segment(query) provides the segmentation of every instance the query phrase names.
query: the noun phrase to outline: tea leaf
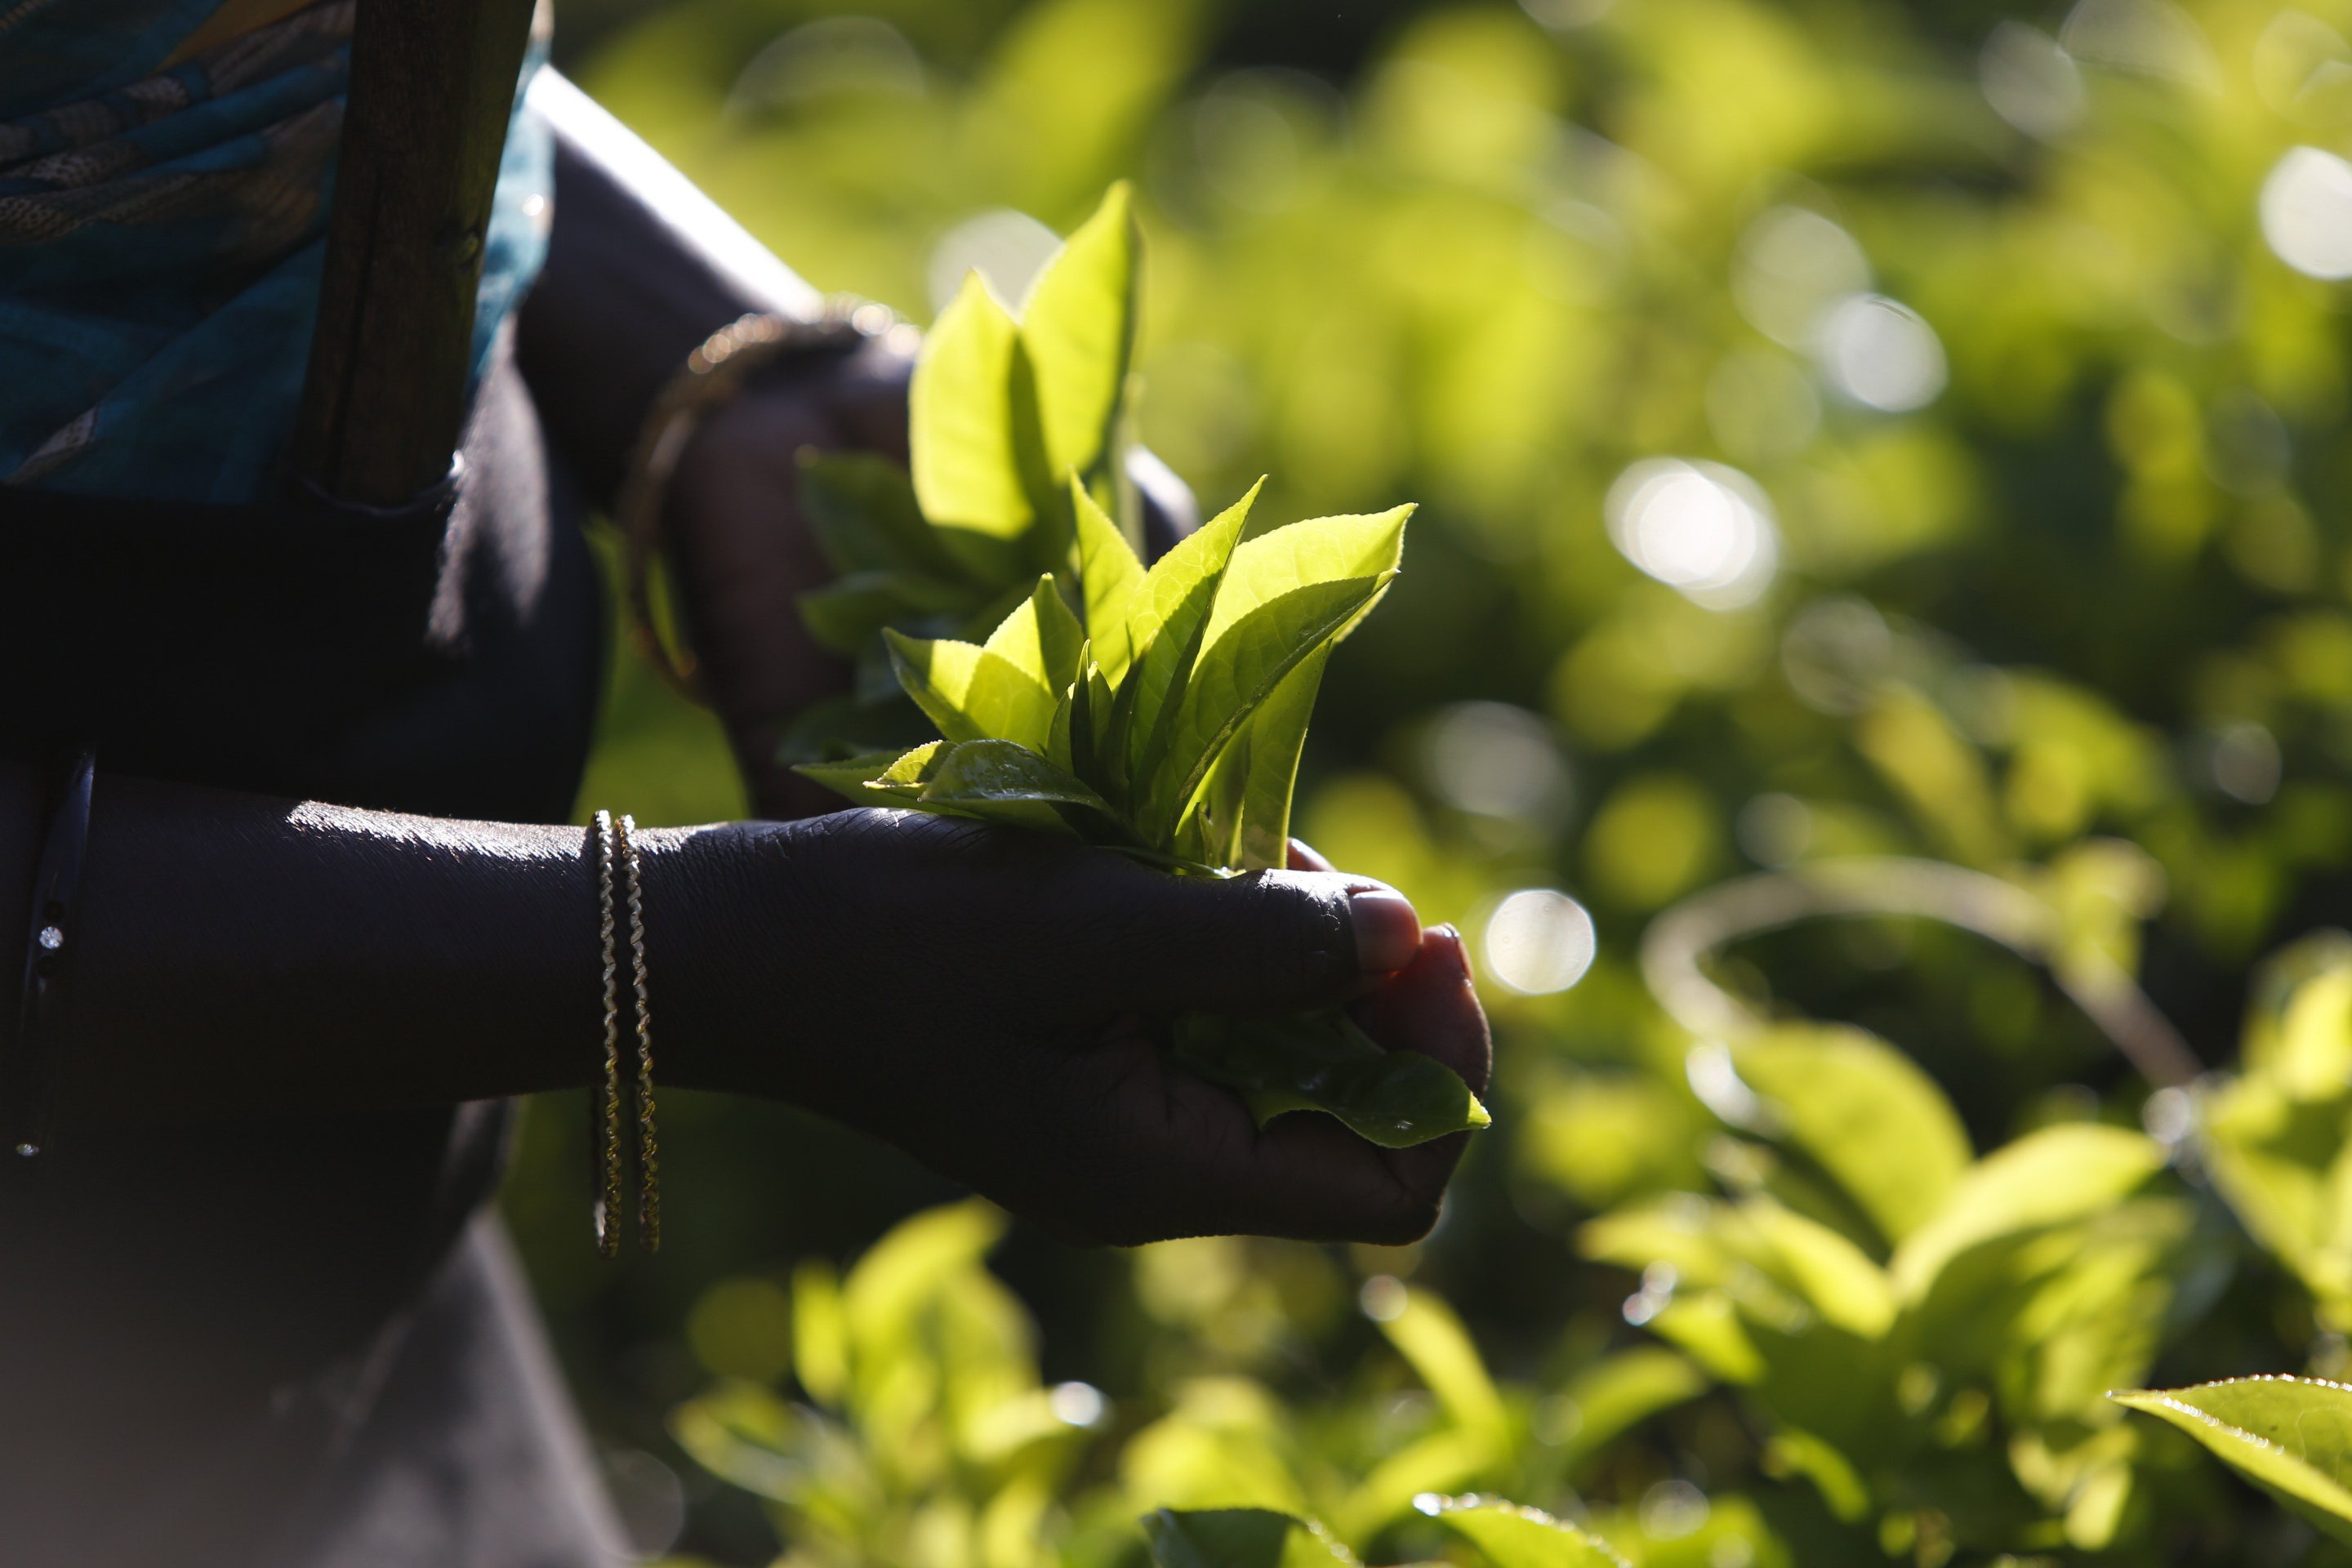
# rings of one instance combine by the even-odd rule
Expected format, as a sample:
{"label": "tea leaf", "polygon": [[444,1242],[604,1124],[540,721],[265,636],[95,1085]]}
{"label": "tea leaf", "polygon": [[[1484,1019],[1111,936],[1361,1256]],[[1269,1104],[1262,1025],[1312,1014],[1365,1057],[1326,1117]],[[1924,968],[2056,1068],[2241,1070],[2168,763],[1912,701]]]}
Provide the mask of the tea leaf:
{"label": "tea leaf", "polygon": [[986,651],[1006,660],[1054,693],[1065,689],[1078,677],[1077,655],[1086,635],[1059,593],[1052,574],[1040,577],[1031,594],[995,627],[983,646]]}
{"label": "tea leaf", "polygon": [[2341,1541],[2352,1542],[2352,1386],[2281,1375],[2224,1381],[2168,1391],[2134,1391],[2110,1394],[2118,1404],[2157,1415],[2187,1432],[2205,1447]]}
{"label": "tea leaf", "polygon": [[833,789],[861,806],[878,804],[870,786],[907,753],[893,752],[860,755],[842,760],[810,763],[798,765],[794,771]]}
{"label": "tea leaf", "polygon": [[1299,588],[1328,582],[1394,574],[1400,568],[1404,527],[1415,509],[1409,503],[1378,514],[1333,516],[1294,522],[1245,541],[1236,548],[1221,584],[1204,646],[1212,647],[1253,609]]}
{"label": "tea leaf", "polygon": [[1325,646],[1386,587],[1388,576],[1320,583],[1295,590],[1249,611],[1216,645],[1202,653],[1172,707],[1164,710],[1132,776],[1143,782],[1138,825],[1148,839],[1171,835],[1224,746],[1300,662]]}
{"label": "tea leaf", "polygon": [[1787,1137],[1843,1188],[1889,1244],[1899,1242],[1937,1213],[1970,1163],[1972,1153],[1966,1132],[1939,1086],[1894,1046],[1856,1028],[1790,1027],[1773,1030],[1734,1047],[1732,1058],[1741,1079],[1769,1101]]}
{"label": "tea leaf", "polygon": [[1093,477],[1111,449],[1124,395],[1132,349],[1139,240],[1133,216],[1130,188],[1123,182],[1113,185],[1094,215],[1072,234],[1035,283],[1023,310],[1020,331],[1036,375],[1038,414],[1051,473]]}
{"label": "tea leaf", "polygon": [[839,653],[855,656],[867,648],[886,626],[904,626],[911,621],[968,608],[974,595],[971,585],[924,577],[896,570],[850,572],[825,586],[803,595],[797,603],[804,624],[819,643]]}
{"label": "tea leaf", "polygon": [[1153,1563],[1159,1568],[1361,1568],[1356,1558],[1318,1526],[1270,1510],[1234,1509],[1188,1511],[1162,1509],[1144,1517],[1142,1525]]}
{"label": "tea leaf", "polygon": [[1265,482],[1262,478],[1243,497],[1172,548],[1147,571],[1133,591],[1123,623],[1127,634],[1125,658],[1101,657],[1106,674],[1116,685],[1123,685],[1129,667],[1146,659],[1152,648],[1165,645],[1166,655],[1172,656],[1202,628],[1213,604],[1216,586],[1230,560],[1252,509]]}
{"label": "tea leaf", "polygon": [[[1024,540],[1038,519],[1031,474],[1042,467],[1031,374],[1016,324],[974,272],[927,336],[909,387],[910,464],[913,489],[923,514],[934,526],[1009,542]],[[955,534],[943,531],[940,542],[952,548]]]}
{"label": "tea leaf", "polygon": [[2161,1146],[2143,1135],[2109,1126],[2084,1123],[2049,1127],[2026,1135],[1971,1167],[1934,1217],[1905,1239],[1889,1266],[1899,1293],[1908,1302],[1921,1300],[1945,1265],[1967,1249],[2008,1234],[2047,1227],[2089,1216],[2120,1201],[2161,1171],[2167,1158]]}
{"label": "tea leaf", "polygon": [[1445,1134],[1487,1125],[1491,1118],[1464,1081],[1437,1059],[1411,1050],[1387,1051],[1339,1012],[1325,1012],[1287,1018],[1240,1019],[1190,1014],[1174,1021],[1175,1050],[1180,1060],[1201,1076],[1239,1090],[1261,1128],[1291,1110],[1314,1110],[1333,1114],[1366,1139],[1389,1148],[1409,1147]]}
{"label": "tea leaf", "polygon": [[1486,1497],[1422,1500],[1421,1505],[1441,1522],[1466,1539],[1497,1568],[1630,1568],[1625,1560],[1600,1539],[1539,1511]]}
{"label": "tea leaf", "polygon": [[1096,837],[1124,837],[1111,805],[1088,785],[1033,751],[1005,741],[982,740],[945,745],[927,772],[919,799],[925,805],[956,808],[1010,820],[1013,815],[992,809],[1006,805],[1037,805],[1070,808],[1088,814]]}
{"label": "tea leaf", "polygon": [[1098,506],[1074,473],[1071,481],[1085,624],[1098,650],[1096,657],[1113,673],[1125,671],[1130,652],[1127,620],[1146,573],[1133,549],[1115,521]]}
{"label": "tea leaf", "polygon": [[921,512],[908,468],[874,453],[824,453],[812,449],[800,455],[799,492],[802,510],[819,546],[836,571],[844,574],[872,570],[908,570],[942,579],[965,578],[966,569]]}
{"label": "tea leaf", "polygon": [[950,741],[1004,739],[1042,751],[1049,741],[1055,701],[1045,685],[1000,654],[969,643],[946,639],[924,642],[887,629],[884,635],[902,686]]}

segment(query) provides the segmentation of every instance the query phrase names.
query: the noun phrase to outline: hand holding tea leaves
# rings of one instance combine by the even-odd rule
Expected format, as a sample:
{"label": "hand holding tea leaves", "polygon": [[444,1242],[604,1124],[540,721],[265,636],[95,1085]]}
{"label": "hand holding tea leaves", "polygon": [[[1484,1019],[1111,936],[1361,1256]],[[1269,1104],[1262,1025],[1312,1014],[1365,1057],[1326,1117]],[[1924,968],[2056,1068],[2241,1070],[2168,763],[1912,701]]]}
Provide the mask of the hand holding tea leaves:
{"label": "hand holding tea leaves", "polygon": [[[1117,459],[1131,343],[1136,241],[1123,190],[1116,190],[1042,277],[1018,321],[973,278],[935,327],[915,375],[910,477],[876,464],[825,460],[808,468],[810,511],[851,571],[804,607],[818,636],[887,666],[941,739],[803,767],[855,801],[1016,826],[1111,849],[1184,876],[1226,876],[1283,866],[1292,790],[1314,699],[1331,648],[1367,615],[1396,576],[1410,509],[1312,520],[1247,534],[1256,487],[1147,570],[1131,545]],[[1324,1110],[1374,1142],[1400,1148],[1487,1122],[1470,1088],[1432,1057],[1381,1049],[1341,1010],[1241,1021],[1185,1013],[1166,1021],[1166,1043],[1186,1068],[1240,1091],[1261,1124],[1292,1110]]]}

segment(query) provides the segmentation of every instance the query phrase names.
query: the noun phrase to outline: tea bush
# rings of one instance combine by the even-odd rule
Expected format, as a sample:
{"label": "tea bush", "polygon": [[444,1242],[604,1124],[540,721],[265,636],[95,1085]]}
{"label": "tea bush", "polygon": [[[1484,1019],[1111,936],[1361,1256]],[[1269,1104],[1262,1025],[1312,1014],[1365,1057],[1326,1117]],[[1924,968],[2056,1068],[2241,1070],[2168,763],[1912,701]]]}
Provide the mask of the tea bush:
{"label": "tea bush", "polygon": [[[1302,835],[1470,933],[1499,1037],[1494,1120],[1431,1241],[1392,1253],[1219,1239],[1080,1256],[1000,1225],[904,1165],[782,1111],[686,1101],[675,1116],[673,1247],[658,1270],[602,1275],[575,1255],[573,1116],[535,1121],[509,1206],[593,1416],[648,1533],[713,1561],[929,1565],[1143,1562],[1155,1510],[1265,1509],[1322,1528],[1229,1520],[1236,1552],[1510,1562],[1498,1544],[1441,1500],[1492,1494],[1572,1521],[1636,1563],[2334,1563],[2346,1444],[2325,1387],[2212,1381],[2343,1371],[2352,1294],[2345,1130],[2352,1107],[2352,967],[2338,936],[2352,848],[2352,565],[2343,283],[2352,272],[2352,9],[2331,0],[2087,0],[2054,7],[1776,0],[1557,0],[1375,8],[1370,31],[1167,0],[876,0],[858,16],[794,0],[672,0],[591,11],[577,74],[814,280],[929,315],[972,264],[1009,296],[1114,177],[1132,177],[1150,250],[1139,346],[1142,437],[1210,499],[1275,475],[1259,504],[1286,518],[1423,500],[1395,588],[1328,671],[1300,777]],[[623,670],[589,794],[660,821],[740,810],[711,731]]]}

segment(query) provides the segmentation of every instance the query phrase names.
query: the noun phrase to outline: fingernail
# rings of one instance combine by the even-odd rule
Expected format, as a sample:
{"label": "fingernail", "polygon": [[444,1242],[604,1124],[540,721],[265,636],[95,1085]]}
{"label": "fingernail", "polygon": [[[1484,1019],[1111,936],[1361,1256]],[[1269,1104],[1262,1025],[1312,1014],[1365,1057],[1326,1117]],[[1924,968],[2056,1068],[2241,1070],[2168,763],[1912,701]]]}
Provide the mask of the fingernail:
{"label": "fingernail", "polygon": [[1350,891],[1349,910],[1354,930],[1360,968],[1369,973],[1391,973],[1409,965],[1419,952],[1423,933],[1416,910],[1405,897],[1384,887]]}

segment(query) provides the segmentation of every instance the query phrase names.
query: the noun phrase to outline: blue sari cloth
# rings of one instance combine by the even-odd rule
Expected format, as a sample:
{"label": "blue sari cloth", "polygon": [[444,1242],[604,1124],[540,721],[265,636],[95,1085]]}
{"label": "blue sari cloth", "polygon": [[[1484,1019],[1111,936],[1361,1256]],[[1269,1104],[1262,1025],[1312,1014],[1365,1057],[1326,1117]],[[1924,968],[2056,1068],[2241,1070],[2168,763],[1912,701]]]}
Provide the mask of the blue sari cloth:
{"label": "blue sari cloth", "polygon": [[[9,486],[158,500],[247,503],[273,493],[300,395],[317,303],[356,0],[0,0],[0,505]],[[551,132],[523,108],[521,90],[544,58],[543,30],[527,63],[498,185],[475,329],[475,371],[544,258],[553,174]]]}

